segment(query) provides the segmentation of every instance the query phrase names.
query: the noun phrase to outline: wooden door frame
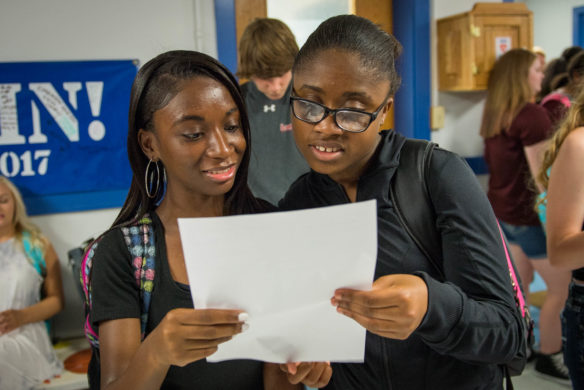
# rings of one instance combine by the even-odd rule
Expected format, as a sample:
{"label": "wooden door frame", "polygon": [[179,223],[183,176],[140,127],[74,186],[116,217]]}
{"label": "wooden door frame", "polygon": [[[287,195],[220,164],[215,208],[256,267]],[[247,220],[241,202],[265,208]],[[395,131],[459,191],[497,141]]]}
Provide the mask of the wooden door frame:
{"label": "wooden door frame", "polygon": [[[398,63],[398,71],[402,78],[402,85],[396,94],[395,103],[395,129],[404,135],[413,138],[430,139],[430,106],[431,102],[430,63],[430,0],[413,0],[407,1],[393,0],[393,32],[395,36],[402,44],[404,48],[402,55]],[[214,0],[218,51],[218,59],[234,73],[237,69],[236,34],[235,19],[235,0]]]}

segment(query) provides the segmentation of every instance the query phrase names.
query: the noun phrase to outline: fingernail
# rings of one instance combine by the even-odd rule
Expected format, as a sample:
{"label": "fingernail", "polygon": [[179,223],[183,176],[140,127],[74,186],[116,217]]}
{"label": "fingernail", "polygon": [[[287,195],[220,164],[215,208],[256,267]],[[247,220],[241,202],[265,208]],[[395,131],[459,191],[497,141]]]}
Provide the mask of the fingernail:
{"label": "fingernail", "polygon": [[244,332],[249,329],[249,325],[248,323],[244,323],[242,326],[242,332]]}
{"label": "fingernail", "polygon": [[243,312],[238,315],[238,321],[241,322],[245,322],[247,321],[249,317],[247,313]]}

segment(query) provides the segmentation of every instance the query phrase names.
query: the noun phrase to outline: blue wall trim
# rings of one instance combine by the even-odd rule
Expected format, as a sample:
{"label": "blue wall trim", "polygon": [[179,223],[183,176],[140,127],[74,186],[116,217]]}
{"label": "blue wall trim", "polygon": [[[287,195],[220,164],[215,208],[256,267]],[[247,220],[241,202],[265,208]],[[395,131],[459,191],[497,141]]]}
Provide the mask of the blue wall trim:
{"label": "blue wall trim", "polygon": [[395,130],[408,137],[424,139],[430,139],[430,109],[431,99],[430,66],[431,62],[430,55],[430,0],[412,0],[410,1],[393,1],[393,27],[395,36],[403,46],[402,56],[398,62],[398,71],[402,78],[402,84],[395,97]]}
{"label": "blue wall trim", "polygon": [[29,215],[35,215],[82,211],[122,207],[128,193],[127,189],[125,190],[104,191],[94,192],[78,193],[37,197],[23,197],[23,199]]}
{"label": "blue wall trim", "polygon": [[584,7],[573,7],[573,46],[580,46],[584,45],[584,31],[581,31],[580,26],[581,28],[581,22],[584,18]]}
{"label": "blue wall trim", "polygon": [[234,74],[237,72],[237,50],[236,33],[235,10],[234,0],[214,0],[215,11],[216,31],[217,38],[218,60],[224,65]]}
{"label": "blue wall trim", "polygon": [[466,162],[467,162],[473,171],[476,175],[485,175],[489,173],[487,165],[485,160],[483,156],[477,156],[475,157],[465,157]]}

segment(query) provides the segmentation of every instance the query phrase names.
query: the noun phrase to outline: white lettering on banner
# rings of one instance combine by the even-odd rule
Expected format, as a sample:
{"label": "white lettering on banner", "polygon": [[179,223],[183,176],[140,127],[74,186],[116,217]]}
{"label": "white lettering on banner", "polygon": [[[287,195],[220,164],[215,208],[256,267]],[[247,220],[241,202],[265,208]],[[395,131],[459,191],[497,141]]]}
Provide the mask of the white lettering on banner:
{"label": "white lettering on banner", "polygon": [[17,109],[16,98],[16,93],[21,90],[21,84],[0,84],[0,145],[14,145],[25,144],[25,138],[19,134]]}
{"label": "white lettering on banner", "polygon": [[75,110],[77,110],[77,92],[82,89],[82,84],[79,82],[65,82],[63,83],[63,87],[68,93],[68,99],[70,103]]}
{"label": "white lettering on banner", "polygon": [[[27,137],[20,135],[16,94],[22,90],[22,85],[18,83],[0,84],[0,145],[21,145],[26,143],[31,144],[47,144],[48,140],[41,127],[41,114],[36,101],[31,99],[32,134]],[[78,111],[78,92],[83,89],[83,82],[72,81],[62,83],[63,89],[67,92],[68,106],[51,83],[45,82],[29,83],[27,88],[35,94],[70,142],[78,142],[80,138],[79,133],[79,122],[71,109]],[[42,149],[40,150],[26,150],[19,155],[13,151],[7,151],[0,153],[0,174],[7,177],[24,176],[47,175],[49,160],[52,150]],[[100,116],[104,84],[104,81],[90,81],[85,83],[91,113],[94,118],[88,125],[88,134],[93,141],[100,141],[104,138],[106,131],[103,121],[96,119]]]}
{"label": "white lettering on banner", "polygon": [[[26,151],[19,156],[15,153],[11,151],[5,152],[0,154],[0,174],[1,174],[7,177],[13,177],[18,175],[25,176],[33,176],[37,174],[42,176],[46,174],[48,169],[48,159],[51,153],[51,150],[36,150],[34,153],[34,160],[33,160],[31,151]],[[38,162],[36,172],[34,171],[33,162]]]}
{"label": "white lettering on banner", "polygon": [[[70,142],[79,142],[79,121],[51,83],[47,82],[40,83],[29,83],[27,88],[35,94],[66,136]],[[21,91],[21,84],[17,83],[0,84],[0,145],[20,145],[26,143],[26,138],[20,134],[16,94]],[[96,118],[100,116],[104,81],[91,81],[85,83],[92,116]],[[46,135],[42,133],[39,109],[35,101],[31,101],[31,111],[33,127],[32,133],[28,138],[28,144],[43,144],[48,142]],[[67,91],[69,103],[74,110],[78,109],[77,93],[83,88],[82,82],[63,82],[63,89]],[[88,124],[88,134],[93,141],[100,141],[105,137],[106,129],[102,121],[95,119]]]}
{"label": "white lettering on banner", "polygon": [[31,106],[33,126],[33,133],[28,139],[29,144],[36,144],[47,143],[47,139],[46,135],[42,134],[41,130],[40,119],[40,113],[38,108],[35,102],[31,100]]}
{"label": "white lettering on banner", "polygon": [[79,127],[77,119],[59,95],[51,83],[29,83],[29,89],[35,93],[40,100],[64,133],[71,142],[75,142],[79,141]]}
{"label": "white lettering on banner", "polygon": [[[93,116],[97,118],[100,114],[101,108],[101,102],[103,90],[103,82],[86,82],[86,87],[91,110]],[[105,134],[105,126],[101,121],[97,120],[93,120],[89,125],[88,132],[89,136],[95,141],[99,141],[104,138]]]}

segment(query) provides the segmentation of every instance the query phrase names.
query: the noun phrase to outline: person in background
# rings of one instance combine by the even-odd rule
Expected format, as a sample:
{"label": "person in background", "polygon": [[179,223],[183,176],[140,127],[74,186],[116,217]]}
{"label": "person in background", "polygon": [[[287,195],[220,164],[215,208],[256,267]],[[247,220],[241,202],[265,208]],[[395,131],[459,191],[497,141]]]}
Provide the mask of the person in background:
{"label": "person in background", "polygon": [[571,100],[578,94],[581,89],[584,72],[584,51],[581,51],[572,57],[567,65],[566,72],[568,80],[567,84],[564,86],[556,89],[542,99],[541,104],[546,110],[552,122],[553,127],[556,128],[563,118],[571,104]]}
{"label": "person in background", "polygon": [[541,68],[544,69],[546,65],[546,54],[542,47],[536,46],[534,46],[532,50],[537,56],[540,61],[541,65]]}
{"label": "person in background", "polygon": [[64,308],[64,298],[59,261],[52,244],[29,219],[20,193],[11,181],[4,176],[0,176],[0,274],[2,278],[0,285],[0,390],[25,390],[34,388],[45,380],[50,379],[62,372],[63,364],[57,357],[51,343],[47,326],[45,322]]}
{"label": "person in background", "polygon": [[[542,99],[553,91],[567,84],[567,65],[565,59],[561,57],[558,57],[549,61],[543,71],[544,75],[542,80],[540,92],[537,95],[536,103],[540,103]],[[558,83],[559,80],[566,80],[563,84],[560,82]],[[561,74],[562,78],[558,78]]]}
{"label": "person in background", "polygon": [[568,272],[553,268],[547,259],[545,234],[533,206],[537,192],[530,184],[539,172],[547,139],[553,130],[546,110],[534,103],[534,96],[539,92],[543,75],[539,61],[533,52],[523,49],[513,49],[501,56],[495,63],[489,76],[487,97],[484,109],[480,133],[484,140],[485,147],[484,154],[489,171],[488,198],[507,238],[523,284],[528,288],[532,281],[534,269],[540,274],[547,286],[546,297],[540,310],[539,323],[540,337],[539,352],[535,366],[535,371],[552,378],[568,379],[567,369],[563,363],[560,312],[566,300],[570,276]]}
{"label": "person in background", "polygon": [[552,266],[571,271],[572,277],[568,298],[562,316],[562,322],[564,338],[564,359],[569,371],[573,389],[584,389],[584,333],[581,328],[584,321],[584,250],[584,233],[582,228],[584,223],[584,89],[581,89],[562,123],[549,144],[539,175],[539,182],[547,192],[542,203],[543,213],[546,218],[548,253]]}
{"label": "person in background", "polygon": [[354,320],[367,330],[364,363],[332,363],[332,377],[326,389],[431,389],[436,390],[503,389],[504,365],[526,346],[519,315],[516,309],[505,254],[495,216],[484,193],[471,170],[460,157],[442,149],[435,149],[428,166],[427,187],[436,216],[427,214],[427,226],[436,226],[441,240],[443,259],[440,269],[434,267],[406,231],[389,199],[390,184],[397,169],[405,137],[395,131],[380,130],[401,81],[394,64],[402,48],[395,38],[367,19],[353,15],[340,15],[326,20],[311,34],[299,53],[293,66],[292,121],[296,143],[312,169],[296,181],[279,204],[283,210],[303,209],[377,199],[378,257],[372,289],[364,292],[342,287],[336,290],[331,302],[338,312]]}
{"label": "person in background", "polygon": [[[291,384],[278,365],[249,360],[235,360],[208,364],[205,358],[215,352],[220,345],[246,329],[246,315],[239,310],[193,308],[178,227],[177,218],[209,217],[273,211],[274,207],[267,202],[255,198],[247,186],[250,131],[243,98],[235,77],[221,64],[207,55],[191,51],[170,51],[153,58],[139,70],[131,90],[128,139],[128,155],[133,172],[133,179],[126,201],[111,228],[103,234],[96,247],[92,246],[94,253],[90,283],[92,298],[89,320],[99,336],[99,349],[94,348],[89,373],[91,388],[112,389],[271,389],[302,389],[300,382],[313,386],[327,384],[331,366],[325,363],[301,363],[293,366],[296,372],[287,374]],[[141,339],[141,295],[132,270],[132,258],[121,229],[145,217],[150,221],[155,242],[155,269],[144,339]],[[226,231],[226,246],[230,234]]]}
{"label": "person in background", "polygon": [[248,183],[254,195],[275,204],[279,201],[292,182],[299,176],[308,171],[308,166],[297,149],[291,130],[289,101],[291,85],[291,70],[298,48],[294,35],[284,23],[276,19],[263,18],[255,20],[246,27],[239,43],[239,62],[237,76],[251,79],[241,86],[244,95],[251,126],[252,140]]}
{"label": "person in background", "polygon": [[577,54],[584,50],[582,47],[578,46],[570,46],[572,47],[568,47],[562,51],[561,57],[567,62],[565,63],[569,63],[572,58]]}

